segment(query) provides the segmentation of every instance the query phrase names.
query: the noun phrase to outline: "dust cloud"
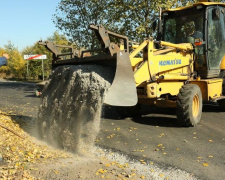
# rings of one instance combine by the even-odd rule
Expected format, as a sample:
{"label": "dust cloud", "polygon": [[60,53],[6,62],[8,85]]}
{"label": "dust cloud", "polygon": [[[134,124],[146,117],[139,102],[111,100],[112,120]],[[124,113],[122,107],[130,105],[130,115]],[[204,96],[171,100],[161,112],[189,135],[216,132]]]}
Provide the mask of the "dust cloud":
{"label": "dust cloud", "polygon": [[110,86],[113,79],[114,73],[113,68],[106,68],[105,66],[89,65],[83,65],[75,66],[72,65],[68,66],[59,66],[54,72],[50,81],[46,85],[43,91],[41,103],[37,120],[40,138],[48,142],[55,147],[65,149],[74,153],[77,153],[82,155],[91,153],[93,148],[96,136],[98,134],[100,126],[100,120],[103,102],[104,94]]}

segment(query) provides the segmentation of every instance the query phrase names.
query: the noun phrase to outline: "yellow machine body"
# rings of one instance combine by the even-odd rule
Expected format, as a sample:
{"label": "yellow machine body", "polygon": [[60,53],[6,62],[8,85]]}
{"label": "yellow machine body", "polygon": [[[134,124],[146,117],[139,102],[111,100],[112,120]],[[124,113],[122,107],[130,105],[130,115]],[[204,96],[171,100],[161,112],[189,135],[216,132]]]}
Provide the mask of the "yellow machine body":
{"label": "yellow machine body", "polygon": [[[48,42],[38,42],[54,53],[53,67],[64,65],[94,64],[101,65],[115,69],[115,74],[111,85],[105,94],[104,100],[104,104],[112,106],[117,106],[134,107],[138,104],[154,105],[161,107],[177,107],[177,116],[183,126],[195,126],[201,119],[203,101],[212,101],[216,102],[225,99],[225,15],[225,3],[200,2],[190,6],[163,11],[161,15],[162,18],[158,20],[158,31],[157,42],[150,38],[141,43],[130,46],[131,41],[125,36],[108,31],[101,25],[97,26],[91,25],[88,27],[94,31],[101,45],[101,50],[86,50],[81,52],[76,55],[77,51],[70,47],[71,52],[67,53],[59,53],[55,45]],[[70,59],[65,59],[61,56],[66,56],[71,55]],[[117,39],[116,43],[110,41]]]}
{"label": "yellow machine body", "polygon": [[220,66],[221,70],[225,70],[225,54],[221,62],[221,65]]}
{"label": "yellow machine body", "polygon": [[223,80],[218,78],[213,78],[215,79],[211,79],[199,80],[200,81],[196,80],[190,81],[191,84],[195,84],[199,86],[201,90],[203,99],[204,101],[208,101],[218,98],[222,95],[222,84]]}
{"label": "yellow machine body", "polygon": [[[138,100],[138,104],[150,105],[160,107],[171,107],[176,108],[177,117],[181,125],[188,126],[194,126],[198,124],[201,118],[203,102],[214,102],[219,104],[219,106],[225,109],[225,46],[225,26],[224,22],[225,18],[225,3],[200,2],[190,6],[167,10],[162,13],[163,21],[159,20],[158,27],[159,32],[157,37],[158,41],[154,41],[150,39],[143,41],[140,45],[135,44],[132,51],[129,56],[134,74],[134,79],[137,90]],[[207,14],[207,18],[203,18]],[[208,21],[204,20],[208,18]]]}
{"label": "yellow machine body", "polygon": [[176,102],[166,99],[167,95],[172,96],[177,96],[182,86],[187,83],[194,84],[198,85],[201,89],[203,100],[207,101],[215,99],[221,96],[222,92],[222,79],[217,78],[209,79],[199,79],[201,78],[194,79],[190,76],[194,71],[194,58],[193,47],[190,43],[178,44],[174,44],[165,42],[161,42],[161,45],[168,47],[163,50],[159,50],[154,48],[154,41],[150,40],[146,40],[138,46],[136,44],[133,48],[135,49],[130,55],[131,64],[134,71],[134,76],[138,95],[139,103],[149,105],[153,105],[161,107],[176,107]]}

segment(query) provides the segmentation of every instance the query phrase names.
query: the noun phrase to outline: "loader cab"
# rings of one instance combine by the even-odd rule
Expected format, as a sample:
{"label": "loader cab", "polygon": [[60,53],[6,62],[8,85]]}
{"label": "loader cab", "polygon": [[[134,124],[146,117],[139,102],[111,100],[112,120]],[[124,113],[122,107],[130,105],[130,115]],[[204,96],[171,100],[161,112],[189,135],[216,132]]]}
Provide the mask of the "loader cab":
{"label": "loader cab", "polygon": [[161,40],[177,44],[182,43],[192,43],[195,49],[194,58],[195,61],[194,66],[196,72],[203,78],[208,78],[219,77],[221,70],[221,64],[223,59],[225,59],[225,4],[219,3],[199,3],[189,7],[167,10],[162,13],[163,30]]}

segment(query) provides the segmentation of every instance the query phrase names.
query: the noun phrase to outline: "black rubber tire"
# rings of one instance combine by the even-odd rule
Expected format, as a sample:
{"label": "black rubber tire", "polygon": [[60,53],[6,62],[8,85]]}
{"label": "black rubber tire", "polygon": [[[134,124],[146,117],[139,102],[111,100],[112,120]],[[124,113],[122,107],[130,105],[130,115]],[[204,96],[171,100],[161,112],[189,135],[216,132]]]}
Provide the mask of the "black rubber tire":
{"label": "black rubber tire", "polygon": [[[200,122],[202,113],[202,94],[200,89],[198,85],[192,84],[183,85],[179,92],[177,102],[177,115],[178,121],[181,125],[186,127],[195,126]],[[194,104],[196,107],[197,105],[197,109],[193,111],[193,108]]]}

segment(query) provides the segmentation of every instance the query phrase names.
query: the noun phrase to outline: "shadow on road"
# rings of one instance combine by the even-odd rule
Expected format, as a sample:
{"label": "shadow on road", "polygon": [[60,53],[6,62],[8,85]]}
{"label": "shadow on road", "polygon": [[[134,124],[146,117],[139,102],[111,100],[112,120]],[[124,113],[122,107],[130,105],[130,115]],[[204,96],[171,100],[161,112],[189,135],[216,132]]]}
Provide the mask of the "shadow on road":
{"label": "shadow on road", "polygon": [[142,106],[138,114],[133,113],[129,114],[129,112],[126,112],[127,116],[125,116],[118,108],[120,107],[104,107],[102,113],[102,118],[117,120],[121,120],[127,118],[131,118],[132,121],[136,123],[149,125],[152,126],[171,127],[175,127],[179,128],[181,127],[176,118],[176,109],[172,108],[158,108],[147,106]]}
{"label": "shadow on road", "polygon": [[218,105],[212,104],[207,104],[203,105],[203,110],[201,111],[206,112],[224,112]]}
{"label": "shadow on road", "polygon": [[[172,108],[159,108],[147,106],[142,105],[139,111],[137,112],[133,112],[133,110],[130,111],[128,108],[128,111],[124,113],[123,111],[125,111],[127,110],[123,108],[125,107],[111,106],[107,106],[103,107],[102,112],[102,118],[105,118],[118,120],[123,119],[127,117],[139,116],[141,115],[156,114],[173,115],[177,114],[176,113],[176,109]],[[122,107],[122,111],[121,110]]]}
{"label": "shadow on road", "polygon": [[[104,107],[102,111],[102,118],[117,120],[121,120],[127,118],[131,118],[134,122],[153,126],[172,127],[181,127],[177,120],[176,115],[176,108],[159,108],[142,105],[140,111],[136,115],[133,111],[129,112],[129,111],[125,113],[127,115],[124,115],[123,111],[120,110],[120,107],[115,107],[111,106],[107,107]],[[203,113],[209,113],[216,112],[221,113],[225,112],[215,103],[211,103],[213,104],[204,104],[202,109]]]}
{"label": "shadow on road", "polygon": [[36,123],[36,118],[33,118],[28,116],[16,115],[12,115],[10,116],[13,121],[19,125],[21,129],[22,129],[27,133],[34,137],[38,138],[38,135]]}
{"label": "shadow on road", "polygon": [[33,94],[28,95],[24,96],[26,97],[39,98],[34,94],[36,93],[32,92]]}
{"label": "shadow on road", "polygon": [[168,127],[175,127],[179,128],[181,127],[177,120],[176,115],[176,109],[174,108],[159,108],[147,106],[142,106],[141,112],[141,116],[136,116],[132,118],[133,121],[137,123],[149,125],[153,126]]}
{"label": "shadow on road", "polygon": [[169,127],[174,127],[181,128],[181,127],[176,119],[177,118],[170,117],[166,117],[158,116],[157,118],[157,115],[152,116],[150,115],[151,116],[134,117],[133,116],[132,121],[136,123],[148,125],[152,126]]}

